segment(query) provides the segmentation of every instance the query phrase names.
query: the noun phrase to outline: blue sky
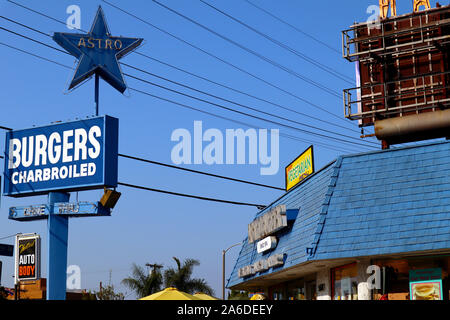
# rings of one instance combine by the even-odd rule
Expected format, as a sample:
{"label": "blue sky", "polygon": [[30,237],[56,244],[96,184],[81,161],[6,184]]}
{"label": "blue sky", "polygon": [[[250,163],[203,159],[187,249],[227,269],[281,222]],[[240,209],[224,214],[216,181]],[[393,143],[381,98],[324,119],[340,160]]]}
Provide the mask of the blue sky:
{"label": "blue sky", "polygon": [[[204,278],[219,297],[221,293],[221,251],[246,237],[247,227],[257,212],[257,208],[209,202],[120,187],[122,195],[111,217],[70,219],[68,265],[79,265],[82,272],[81,288],[98,290],[99,282],[108,283],[110,278],[116,289],[133,299],[134,295],[119,282],[131,273],[131,264],[160,263],[166,267],[175,265],[171,257],[199,259],[200,263],[193,276]],[[164,9],[151,1],[128,1],[110,0],[114,4],[171,33],[294,94],[321,106],[342,119],[338,119],[243,73],[123,13],[101,1],[19,1],[18,2],[60,20],[67,20],[66,8],[73,3],[81,7],[81,29],[89,30],[98,5],[102,5],[112,34],[145,38],[139,52],[242,91],[333,123],[355,130],[355,124],[344,120],[342,99],[329,94],[254,56]],[[94,83],[92,79],[67,95],[66,88],[73,75],[72,71],[0,45],[0,111],[0,125],[18,129],[91,116],[94,112]],[[235,123],[190,110],[132,91],[121,94],[102,81],[100,85],[100,113],[120,118],[119,152],[171,164],[171,151],[175,143],[169,140],[172,132],[179,127],[193,131],[194,120],[202,120],[204,128],[230,129],[245,128]],[[128,183],[204,196],[245,202],[269,204],[284,192],[227,181],[119,158],[119,181]],[[341,32],[355,21],[366,21],[371,14],[365,11],[371,5],[377,5],[379,1],[297,1],[251,0],[256,4],[338,50],[341,45]],[[282,65],[340,93],[352,85],[329,74],[218,13],[197,0],[181,1],[169,0],[162,3],[172,8]],[[354,67],[337,53],[284,25],[242,0],[220,1],[210,0],[211,4],[292,48],[354,79]],[[280,169],[276,175],[260,176],[260,165],[184,165],[190,168],[277,186],[284,187],[284,167],[312,143],[315,149],[315,165],[318,170],[341,154],[349,153],[341,143],[316,137],[281,127],[279,132],[300,137],[304,142],[280,137]],[[121,61],[159,75],[246,105],[328,130],[357,137],[358,133],[303,117],[188,75],[134,53],[127,56]],[[18,222],[7,219],[9,207],[46,203],[45,195],[20,199],[2,197],[0,212],[0,238],[17,233],[39,233],[42,238],[42,276],[46,278],[46,225],[44,221]],[[210,112],[249,123],[255,128],[279,128],[261,121],[234,114],[126,77],[129,86]],[[46,32],[71,32],[63,25],[2,0],[0,4],[1,15]],[[0,41],[70,66],[76,66],[74,58],[0,30]],[[243,109],[154,78],[123,66],[122,71],[156,83],[244,111]],[[57,47],[51,39],[1,19],[0,25]],[[13,258],[1,257],[3,264],[2,285],[13,286]],[[102,193],[97,190],[78,193],[79,201],[98,201]],[[240,248],[232,248],[227,255],[226,278],[230,273]],[[411,1],[397,1],[398,15],[412,11]],[[350,146],[352,153],[367,150],[356,146]],[[0,149],[4,151],[4,133],[0,134]],[[316,142],[325,142],[335,149],[327,149]],[[13,243],[13,238],[6,238],[1,243]],[[70,200],[77,199],[74,192]]]}

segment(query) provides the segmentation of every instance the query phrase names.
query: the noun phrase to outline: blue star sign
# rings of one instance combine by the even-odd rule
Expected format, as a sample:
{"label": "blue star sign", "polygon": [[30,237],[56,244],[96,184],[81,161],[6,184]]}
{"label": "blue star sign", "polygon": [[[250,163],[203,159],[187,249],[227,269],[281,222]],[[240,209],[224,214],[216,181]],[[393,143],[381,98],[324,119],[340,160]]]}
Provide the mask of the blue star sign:
{"label": "blue star sign", "polygon": [[62,33],[56,32],[53,36],[53,40],[79,60],[74,76],[70,84],[69,89],[70,90],[95,74],[97,74],[113,87],[122,93],[126,90],[126,85],[120,68],[118,62],[121,58],[135,49],[142,43],[143,39],[139,38],[115,37],[110,35],[104,14],[100,5],[89,34]]}

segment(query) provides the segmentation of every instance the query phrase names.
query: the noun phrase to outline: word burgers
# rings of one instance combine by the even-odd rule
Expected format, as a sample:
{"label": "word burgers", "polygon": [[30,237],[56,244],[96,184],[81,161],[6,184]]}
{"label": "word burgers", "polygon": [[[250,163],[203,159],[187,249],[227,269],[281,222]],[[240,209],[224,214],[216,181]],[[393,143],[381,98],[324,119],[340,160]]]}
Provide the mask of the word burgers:
{"label": "word burgers", "polygon": [[[88,131],[84,128],[63,131],[62,134],[55,132],[51,133],[48,138],[43,134],[25,137],[20,140],[15,138],[10,140],[9,149],[9,154],[8,169],[14,169],[20,166],[27,168],[34,164],[34,168],[42,165],[64,163],[69,165],[53,166],[49,168],[27,170],[14,172],[11,176],[11,180],[14,185],[21,183],[25,183],[43,181],[90,176],[94,175],[96,171],[96,165],[92,162],[87,162],[81,163],[78,168],[76,164],[69,164],[74,161],[91,159],[96,159],[100,153],[100,144],[98,138],[101,138],[101,129],[97,126],[92,126]],[[74,142],[69,142],[72,138]]]}

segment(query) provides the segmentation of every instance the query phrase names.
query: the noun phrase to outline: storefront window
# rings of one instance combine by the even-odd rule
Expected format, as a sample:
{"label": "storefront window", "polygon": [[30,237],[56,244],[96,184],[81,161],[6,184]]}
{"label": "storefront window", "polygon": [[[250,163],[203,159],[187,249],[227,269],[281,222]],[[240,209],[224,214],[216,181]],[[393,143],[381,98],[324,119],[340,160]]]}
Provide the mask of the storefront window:
{"label": "storefront window", "polygon": [[332,269],[333,300],[357,300],[358,296],[357,291],[357,267],[356,263],[343,266]]}
{"label": "storefront window", "polygon": [[288,286],[288,300],[304,300],[306,299],[305,294],[305,290],[304,281],[302,280],[297,280],[299,281],[294,281],[289,283]]}
{"label": "storefront window", "polygon": [[[409,257],[401,259],[387,259],[373,260],[372,264],[379,266],[382,274],[381,281],[381,288],[374,291],[373,299],[377,300],[381,299],[396,300],[416,300],[420,299],[427,300],[449,300],[450,286],[450,257],[447,255],[437,255],[435,256]],[[418,288],[424,285],[426,285],[422,288]]]}

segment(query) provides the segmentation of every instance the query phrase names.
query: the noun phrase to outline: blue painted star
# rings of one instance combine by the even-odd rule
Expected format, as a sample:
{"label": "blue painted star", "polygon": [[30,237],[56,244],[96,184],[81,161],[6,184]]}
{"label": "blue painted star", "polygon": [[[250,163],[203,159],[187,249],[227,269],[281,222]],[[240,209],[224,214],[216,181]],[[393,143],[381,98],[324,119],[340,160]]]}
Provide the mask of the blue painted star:
{"label": "blue painted star", "polygon": [[88,34],[61,33],[55,32],[52,39],[72,55],[79,59],[77,67],[73,78],[69,86],[69,90],[78,85],[96,73],[113,87],[122,93],[126,90],[126,85],[120,68],[118,62],[121,58],[138,47],[144,39],[138,38],[114,37],[110,35],[108,27],[101,6],[99,6],[97,13],[90,31]]}

